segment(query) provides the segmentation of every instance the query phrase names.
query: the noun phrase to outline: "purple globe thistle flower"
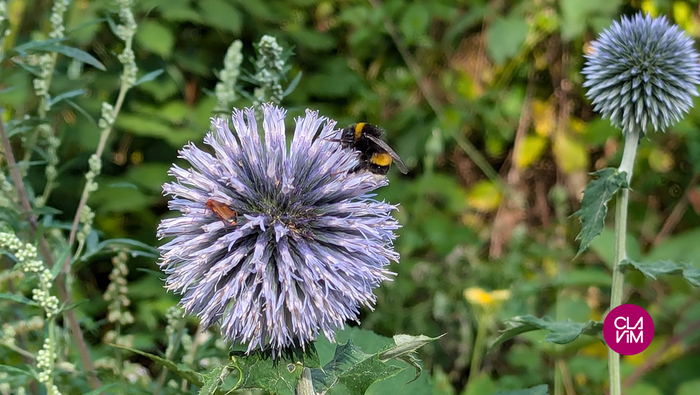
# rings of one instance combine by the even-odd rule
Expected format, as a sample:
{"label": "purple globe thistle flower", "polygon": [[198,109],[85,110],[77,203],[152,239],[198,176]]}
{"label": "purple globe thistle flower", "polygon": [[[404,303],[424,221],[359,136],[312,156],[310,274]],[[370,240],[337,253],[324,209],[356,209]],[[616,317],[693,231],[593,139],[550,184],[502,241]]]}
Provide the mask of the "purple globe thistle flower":
{"label": "purple globe thistle flower", "polygon": [[398,261],[399,256],[393,249],[394,232],[400,225],[391,215],[396,206],[373,199],[372,191],[387,184],[387,179],[365,172],[350,172],[358,162],[357,153],[330,140],[340,136],[334,129],[335,123],[309,110],[297,120],[291,147],[287,148],[285,133],[285,109],[263,104],[264,141],[259,137],[254,109],[234,110],[232,120],[236,136],[231,132],[226,119],[212,119],[214,130],[203,140],[213,149],[213,155],[189,143],[180,152],[180,156],[192,165],[188,171],[174,164],[169,173],[177,181],[163,185],[164,193],[174,196],[168,207],[181,213],[178,217],[163,220],[158,229],[158,237],[175,237],[160,248],[161,258],[159,264],[167,275],[166,288],[184,295],[180,303],[187,314],[197,314],[206,328],[217,323],[225,339],[246,344],[248,353],[257,348],[270,349],[278,356],[284,348],[304,345],[316,338],[320,332],[333,341],[335,330],[349,320],[357,320],[360,305],[371,307],[376,300],[372,290],[394,274],[385,269],[390,261]]}
{"label": "purple globe thistle flower", "polygon": [[628,20],[625,16],[602,33],[597,41],[592,42],[589,54],[585,55],[587,61],[582,73],[587,78],[583,85],[589,89],[586,95],[594,105],[594,110],[602,113],[603,118],[609,119],[614,126],[622,128],[624,134],[634,129],[646,134],[649,122],[656,131],[662,131],[679,121],[692,105],[692,96],[698,96],[696,85],[700,82],[699,57],[691,40],[675,25],[670,25],[664,16],[654,19],[648,15],[638,14]]}

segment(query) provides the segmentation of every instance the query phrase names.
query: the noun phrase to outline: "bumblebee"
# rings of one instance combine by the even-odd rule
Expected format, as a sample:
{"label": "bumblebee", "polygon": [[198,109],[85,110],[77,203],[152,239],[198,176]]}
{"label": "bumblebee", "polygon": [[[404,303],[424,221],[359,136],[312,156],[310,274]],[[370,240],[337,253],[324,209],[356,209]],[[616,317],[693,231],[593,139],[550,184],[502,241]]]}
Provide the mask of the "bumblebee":
{"label": "bumblebee", "polygon": [[382,138],[383,134],[383,130],[373,125],[362,122],[351,125],[343,129],[340,139],[334,141],[339,141],[344,148],[352,148],[360,152],[360,162],[352,171],[354,172],[366,170],[379,175],[386,175],[393,161],[404,175],[408,173],[408,169],[402,160],[398,155]]}
{"label": "bumblebee", "polygon": [[225,204],[212,199],[210,199],[204,204],[213,212],[223,221],[225,225],[235,226],[237,223],[238,213]]}

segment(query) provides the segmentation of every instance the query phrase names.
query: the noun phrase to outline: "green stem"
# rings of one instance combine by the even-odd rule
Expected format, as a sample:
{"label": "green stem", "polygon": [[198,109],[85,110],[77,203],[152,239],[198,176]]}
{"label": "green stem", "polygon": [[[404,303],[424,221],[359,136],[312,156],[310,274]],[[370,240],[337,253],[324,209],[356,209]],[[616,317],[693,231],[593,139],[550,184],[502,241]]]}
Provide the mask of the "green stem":
{"label": "green stem", "polygon": [[474,381],[481,370],[481,362],[486,335],[486,320],[487,314],[479,314],[478,321],[476,337],[474,343],[470,365],[470,370],[467,385],[468,387],[474,385]]}
{"label": "green stem", "polygon": [[[610,310],[621,305],[624,285],[624,275],[620,267],[621,262],[626,258],[626,238],[627,218],[629,195],[629,187],[621,189],[616,206],[615,219],[615,247],[614,252],[615,258],[614,262],[611,295]],[[628,184],[631,180],[636,153],[639,140],[639,130],[634,130],[626,132],[622,160],[618,172],[625,172]],[[608,347],[609,378],[610,380],[610,395],[621,395],[620,355]]]}

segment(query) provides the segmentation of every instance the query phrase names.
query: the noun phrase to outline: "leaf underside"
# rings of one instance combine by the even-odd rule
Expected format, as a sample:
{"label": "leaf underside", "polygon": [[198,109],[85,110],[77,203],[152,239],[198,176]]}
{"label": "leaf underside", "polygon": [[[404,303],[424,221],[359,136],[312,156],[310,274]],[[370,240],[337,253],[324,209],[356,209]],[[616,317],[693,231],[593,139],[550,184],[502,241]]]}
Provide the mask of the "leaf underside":
{"label": "leaf underside", "polygon": [[627,188],[626,173],[613,168],[604,168],[591,174],[598,177],[593,180],[586,186],[580,209],[573,214],[581,219],[582,228],[576,239],[581,241],[577,256],[587,249],[592,241],[596,237],[602,232],[607,211],[607,204],[617,192],[621,188]]}
{"label": "leaf underside", "polygon": [[549,317],[538,318],[531,315],[513,317],[505,322],[508,328],[502,332],[500,336],[491,347],[495,347],[512,338],[520,334],[536,330],[546,330],[550,332],[545,338],[546,341],[558,344],[566,344],[572,342],[582,335],[588,335],[601,339],[600,335],[604,326],[602,322],[590,320],[585,323],[579,323],[568,321],[560,322],[554,321]]}
{"label": "leaf underside", "polygon": [[621,264],[622,267],[630,267],[630,266],[639,271],[647,277],[654,279],[656,279],[656,276],[662,274],[679,275],[686,279],[691,284],[695,287],[700,287],[700,269],[688,263],[678,263],[668,260],[663,260],[651,263],[641,263],[628,260],[624,260]]}

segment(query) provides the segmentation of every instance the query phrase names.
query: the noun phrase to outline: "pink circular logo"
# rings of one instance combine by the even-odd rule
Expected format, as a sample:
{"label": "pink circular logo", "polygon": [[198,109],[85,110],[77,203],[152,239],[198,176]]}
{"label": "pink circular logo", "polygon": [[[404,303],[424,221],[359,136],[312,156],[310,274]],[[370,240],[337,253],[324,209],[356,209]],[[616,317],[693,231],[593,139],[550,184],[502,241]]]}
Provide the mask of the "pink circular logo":
{"label": "pink circular logo", "polygon": [[604,320],[603,329],[604,338],[608,346],[614,351],[623,355],[635,355],[645,350],[650,344],[654,335],[654,324],[650,315],[644,308],[631,304],[625,304],[617,307],[610,311]]}

